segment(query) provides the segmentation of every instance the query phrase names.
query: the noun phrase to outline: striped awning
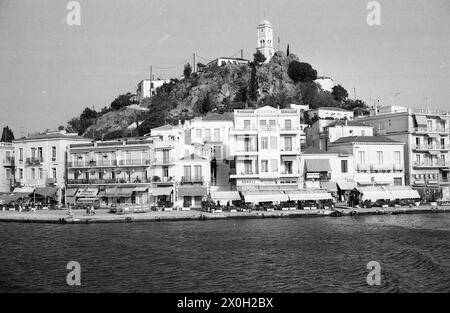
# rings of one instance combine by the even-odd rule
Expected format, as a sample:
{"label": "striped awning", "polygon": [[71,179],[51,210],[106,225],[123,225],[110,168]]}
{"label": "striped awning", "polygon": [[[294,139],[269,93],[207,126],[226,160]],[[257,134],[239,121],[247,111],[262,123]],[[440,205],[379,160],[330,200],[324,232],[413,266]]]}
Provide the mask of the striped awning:
{"label": "striped awning", "polygon": [[330,172],[331,170],[330,164],[328,159],[306,159],[305,161],[307,172]]}
{"label": "striped awning", "polygon": [[337,184],[341,190],[348,191],[352,190],[356,188],[356,182],[352,181],[338,181]]}
{"label": "striped awning", "polygon": [[420,198],[420,196],[418,192],[410,187],[411,186],[385,186],[386,189],[391,193],[393,198],[396,199],[416,199]]}
{"label": "striped awning", "polygon": [[173,191],[173,187],[159,187],[155,188],[149,189],[149,194],[150,192],[152,196],[166,195],[170,195]]}
{"label": "striped awning", "polygon": [[298,190],[286,191],[287,195],[291,201],[308,201],[325,200],[332,199],[332,198],[331,194],[324,190],[316,189],[307,189],[303,190]]}
{"label": "striped awning", "polygon": [[362,201],[369,200],[373,202],[374,202],[378,200],[393,200],[395,199],[389,191],[384,189],[380,186],[368,186],[364,187],[357,187],[357,190],[362,193]]}
{"label": "striped awning", "polygon": [[420,115],[415,115],[415,118],[418,125],[427,125],[427,120],[426,116]]}
{"label": "striped awning", "polygon": [[213,200],[220,201],[226,201],[241,200],[241,198],[238,191],[211,191],[211,197]]}
{"label": "striped awning", "polygon": [[15,193],[26,193],[30,194],[34,192],[35,191],[35,187],[17,187],[12,191]]}
{"label": "striped awning", "polygon": [[337,192],[337,183],[333,181],[328,181],[326,182],[322,182],[321,185],[322,189],[327,190],[329,192]]}
{"label": "striped awning", "polygon": [[37,189],[36,187],[35,193],[38,195],[46,197],[53,197],[55,196],[58,189],[57,187],[38,187]]}
{"label": "striped awning", "polygon": [[288,196],[284,193],[285,192],[275,190],[273,191],[253,191],[243,192],[243,197],[244,195],[245,202],[257,203],[262,202],[285,201],[289,200]]}
{"label": "striped awning", "polygon": [[96,188],[90,188],[84,189],[80,188],[80,190],[79,188],[76,194],[76,198],[77,197],[89,198],[96,197],[98,193],[98,189]]}

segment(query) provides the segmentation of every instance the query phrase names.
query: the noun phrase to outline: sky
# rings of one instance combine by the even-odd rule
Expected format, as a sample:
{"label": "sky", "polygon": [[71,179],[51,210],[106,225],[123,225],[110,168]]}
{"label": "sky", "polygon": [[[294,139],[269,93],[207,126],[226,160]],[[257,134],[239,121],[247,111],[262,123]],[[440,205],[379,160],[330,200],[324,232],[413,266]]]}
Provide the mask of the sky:
{"label": "sky", "polygon": [[[219,56],[231,56],[243,48],[245,58],[252,58],[256,45],[256,26],[265,16],[273,25],[275,38],[280,37],[279,49],[285,51],[288,43],[291,53],[297,54],[301,61],[310,63],[320,75],[332,77],[335,83],[344,86],[350,94],[371,104],[377,98],[382,105],[398,104],[403,106],[436,109],[450,109],[450,0],[380,0],[380,25],[369,25],[367,21],[368,9],[366,0],[279,0],[275,1],[237,0],[78,0],[81,10],[81,25],[67,25],[67,0],[0,0],[0,128],[9,125],[16,137],[66,124],[69,119],[78,116],[86,106],[99,110],[108,105],[120,94],[135,91],[137,83],[150,76],[150,64],[156,77],[167,78],[180,76],[185,63],[192,60],[193,52],[206,59],[213,59]],[[205,64],[205,59],[196,58]]]}

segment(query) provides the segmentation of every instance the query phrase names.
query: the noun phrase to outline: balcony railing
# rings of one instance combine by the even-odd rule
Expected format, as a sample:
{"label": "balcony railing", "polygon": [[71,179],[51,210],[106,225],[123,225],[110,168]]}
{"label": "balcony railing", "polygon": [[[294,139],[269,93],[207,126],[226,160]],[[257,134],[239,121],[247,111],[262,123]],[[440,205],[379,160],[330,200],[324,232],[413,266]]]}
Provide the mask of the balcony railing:
{"label": "balcony railing", "polygon": [[428,161],[425,161],[421,162],[413,162],[413,166],[416,167],[450,167],[450,163],[449,161],[443,162],[445,161],[438,161],[432,162]]}
{"label": "balcony railing", "polygon": [[68,184],[120,184],[132,184],[147,183],[151,183],[150,179],[138,178],[130,180],[126,179],[116,178],[118,179],[68,179]]}
{"label": "balcony railing", "polygon": [[175,162],[175,158],[171,157],[167,158],[158,158],[151,161],[151,165],[155,166],[156,165],[166,165],[173,164]]}
{"label": "balcony railing", "polygon": [[119,166],[136,166],[149,165],[150,161],[149,160],[141,159],[129,159],[127,160],[120,160],[119,162]]}
{"label": "balcony railing", "polygon": [[257,131],[258,129],[257,127],[253,126],[244,126],[242,127],[235,127],[230,130],[233,131],[237,131],[241,132],[250,131]]}
{"label": "balcony railing", "polygon": [[300,128],[296,126],[291,126],[289,127],[281,127],[281,131],[291,131],[296,132],[296,131],[300,130]]}
{"label": "balcony railing", "polygon": [[14,166],[15,164],[15,159],[12,157],[8,157],[3,160],[3,165],[6,166]]}
{"label": "balcony railing", "polygon": [[96,161],[96,160],[85,161],[79,160],[81,161],[68,162],[68,166],[69,168],[84,167],[107,167],[116,166],[117,164],[117,160],[113,159],[115,160],[100,160]]}
{"label": "balcony railing", "polygon": [[257,151],[256,147],[248,147],[244,148],[240,148],[236,149],[236,152],[239,153],[253,152],[257,152],[258,150]]}
{"label": "balcony railing", "polygon": [[196,183],[203,182],[203,176],[182,176],[181,182],[184,183]]}
{"label": "balcony railing", "polygon": [[39,157],[28,157],[30,158],[26,158],[26,164],[29,165],[35,165],[43,163],[43,158]]}
{"label": "balcony railing", "polygon": [[450,150],[450,144],[445,144],[443,145],[417,145],[413,146],[413,149],[418,150]]}
{"label": "balcony railing", "polygon": [[450,128],[436,127],[415,127],[414,130],[417,133],[450,133]]}

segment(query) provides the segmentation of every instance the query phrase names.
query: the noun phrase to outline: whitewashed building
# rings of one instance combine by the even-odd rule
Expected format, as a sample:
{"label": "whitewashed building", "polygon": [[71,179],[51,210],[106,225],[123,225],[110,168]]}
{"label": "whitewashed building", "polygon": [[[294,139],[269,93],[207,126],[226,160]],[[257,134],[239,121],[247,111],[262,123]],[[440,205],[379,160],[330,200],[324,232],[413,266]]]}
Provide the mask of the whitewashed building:
{"label": "whitewashed building", "polygon": [[0,145],[0,193],[7,193],[11,191],[14,186],[14,171],[15,167],[14,148],[12,143],[5,142],[1,142]]}

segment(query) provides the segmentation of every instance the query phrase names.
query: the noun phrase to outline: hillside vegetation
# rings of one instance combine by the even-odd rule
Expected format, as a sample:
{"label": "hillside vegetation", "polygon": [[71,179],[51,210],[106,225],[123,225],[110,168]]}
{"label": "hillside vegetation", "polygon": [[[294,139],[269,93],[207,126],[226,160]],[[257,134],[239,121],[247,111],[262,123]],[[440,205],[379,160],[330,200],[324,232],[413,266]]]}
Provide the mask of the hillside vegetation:
{"label": "hillside vegetation", "polygon": [[[267,105],[283,108],[292,103],[299,104],[306,104],[313,108],[328,106],[332,106],[350,109],[367,106],[360,100],[355,101],[347,99],[348,94],[344,87],[338,85],[334,88],[332,93],[323,90],[314,81],[317,77],[317,73],[310,64],[301,62],[296,55],[277,51],[269,63],[264,63],[264,55],[255,52],[254,59],[250,64],[215,66],[207,68],[199,64],[198,68],[202,68],[201,72],[191,73],[190,65],[186,65],[184,71],[185,78],[181,80],[174,80],[157,89],[157,95],[143,100],[139,105],[149,109],[145,112],[129,108],[134,102],[131,93],[118,96],[111,104],[110,108],[105,108],[99,112],[86,108],[80,116],[69,121],[69,125],[78,131],[80,135],[98,139],[108,139],[126,136],[133,136],[146,134],[153,128],[169,123],[173,124],[196,116],[203,115],[210,111],[225,112],[241,108],[255,108]],[[126,128],[135,121],[144,121],[132,132]]]}

